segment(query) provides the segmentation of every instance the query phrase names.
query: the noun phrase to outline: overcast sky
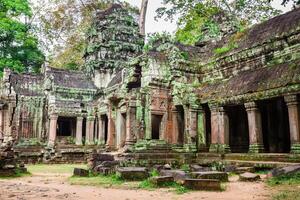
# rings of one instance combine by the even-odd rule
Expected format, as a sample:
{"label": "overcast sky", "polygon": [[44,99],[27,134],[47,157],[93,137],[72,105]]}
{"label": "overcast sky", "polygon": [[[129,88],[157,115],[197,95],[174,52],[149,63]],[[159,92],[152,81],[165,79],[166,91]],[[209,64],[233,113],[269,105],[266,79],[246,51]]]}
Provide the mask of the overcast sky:
{"label": "overcast sky", "polygon": [[[167,22],[163,20],[155,21],[154,18],[156,14],[155,11],[157,8],[161,6],[161,4],[162,0],[149,0],[147,13],[146,26],[146,33],[161,32],[165,31],[172,32],[176,29],[176,23],[170,23],[169,21]],[[284,11],[285,12],[289,11],[291,9],[291,5],[289,5],[286,7],[281,6],[281,4],[282,0],[274,0],[272,4],[273,4],[273,6]],[[142,0],[124,0],[135,6],[140,7],[141,3]]]}

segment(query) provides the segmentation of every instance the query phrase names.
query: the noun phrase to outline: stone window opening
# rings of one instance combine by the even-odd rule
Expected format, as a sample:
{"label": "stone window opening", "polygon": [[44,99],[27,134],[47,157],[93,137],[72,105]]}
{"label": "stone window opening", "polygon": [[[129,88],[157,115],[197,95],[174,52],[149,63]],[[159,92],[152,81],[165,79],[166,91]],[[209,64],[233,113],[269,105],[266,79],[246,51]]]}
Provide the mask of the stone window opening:
{"label": "stone window opening", "polygon": [[155,140],[159,140],[160,138],[160,134],[162,125],[162,121],[163,115],[153,114],[152,113],[151,120],[152,124],[151,137],[152,135],[151,139]]}
{"label": "stone window opening", "polygon": [[258,102],[258,104],[261,114],[264,149],[266,153],[289,153],[291,144],[290,143],[290,133],[289,124],[288,109],[283,97],[275,98]]}
{"label": "stone window opening", "polygon": [[234,106],[230,106],[226,107],[226,111],[228,115],[229,123],[229,143],[230,149],[232,153],[247,153],[249,150],[249,143],[250,145],[249,137],[249,133],[248,118],[246,110],[244,106],[245,105],[232,105]]}

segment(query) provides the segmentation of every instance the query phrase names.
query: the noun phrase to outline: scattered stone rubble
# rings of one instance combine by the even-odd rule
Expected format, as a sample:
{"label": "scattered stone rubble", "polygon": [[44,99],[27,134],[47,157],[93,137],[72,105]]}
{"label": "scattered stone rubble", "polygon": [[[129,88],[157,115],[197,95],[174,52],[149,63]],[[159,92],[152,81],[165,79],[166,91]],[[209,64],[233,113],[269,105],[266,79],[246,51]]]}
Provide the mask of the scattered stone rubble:
{"label": "scattered stone rubble", "polygon": [[7,140],[3,142],[0,146],[0,176],[13,176],[17,174],[18,173],[23,173],[27,172],[27,169],[25,167],[24,163],[22,163],[18,164],[17,158],[13,150],[13,140],[11,139],[7,139]]}

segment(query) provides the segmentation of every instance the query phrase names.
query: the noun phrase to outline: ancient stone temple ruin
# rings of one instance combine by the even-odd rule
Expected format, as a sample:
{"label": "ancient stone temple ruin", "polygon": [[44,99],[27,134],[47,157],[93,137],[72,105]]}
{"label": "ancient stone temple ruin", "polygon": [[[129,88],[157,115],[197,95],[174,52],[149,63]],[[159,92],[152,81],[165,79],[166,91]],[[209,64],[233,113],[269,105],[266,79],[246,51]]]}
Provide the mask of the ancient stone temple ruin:
{"label": "ancient stone temple ruin", "polygon": [[278,153],[300,153],[300,108],[299,104],[300,84],[300,9],[296,9],[283,15],[278,16],[243,32],[230,34],[217,41],[207,41],[192,47],[163,41],[157,41],[149,51],[143,53],[144,39],[139,33],[139,28],[134,16],[126,9],[116,4],[106,10],[97,13],[92,26],[88,33],[88,45],[85,56],[85,64],[82,71],[73,71],[44,67],[40,74],[18,74],[6,69],[1,84],[0,126],[2,137],[11,136],[15,143],[15,149],[22,157],[27,152],[27,159],[50,158],[61,158],[65,156],[78,154],[77,159],[81,159],[93,149],[110,151],[121,150],[128,153],[165,152],[176,154],[193,154],[195,159],[208,154],[203,152],[251,155],[251,153]]}

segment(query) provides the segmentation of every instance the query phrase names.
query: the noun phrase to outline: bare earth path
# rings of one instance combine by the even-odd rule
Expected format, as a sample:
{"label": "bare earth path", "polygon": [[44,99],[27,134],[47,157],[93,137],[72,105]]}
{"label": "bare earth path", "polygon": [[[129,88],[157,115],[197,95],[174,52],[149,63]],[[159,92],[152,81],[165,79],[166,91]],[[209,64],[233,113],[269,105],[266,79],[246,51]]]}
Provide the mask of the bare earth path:
{"label": "bare earth path", "polygon": [[212,200],[270,200],[270,193],[263,182],[255,183],[245,183],[237,182],[237,177],[232,177],[230,183],[227,184],[226,192],[189,192],[182,195],[178,195],[172,192],[168,192],[167,190],[157,190],[153,191],[139,190],[113,189],[89,186],[80,186],[68,184],[67,179],[71,174],[38,173],[33,173],[33,175],[31,176],[14,179],[0,179],[0,200],[100,200],[165,200],[169,199],[174,200],[180,200],[184,199],[191,200],[197,199]]}

